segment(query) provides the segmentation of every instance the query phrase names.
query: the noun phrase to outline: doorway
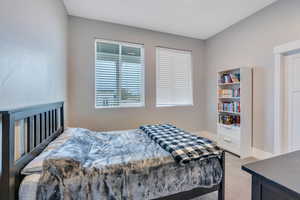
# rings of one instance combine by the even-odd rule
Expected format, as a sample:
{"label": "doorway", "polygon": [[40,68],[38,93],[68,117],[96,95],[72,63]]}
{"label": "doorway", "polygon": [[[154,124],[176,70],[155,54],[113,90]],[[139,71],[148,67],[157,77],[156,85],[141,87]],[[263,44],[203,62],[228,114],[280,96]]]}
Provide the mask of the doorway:
{"label": "doorway", "polygon": [[284,117],[285,118],[284,123],[284,129],[283,148],[284,152],[289,152],[293,151],[300,150],[300,52],[293,52],[292,53],[285,55],[284,62],[285,71],[284,88]]}
{"label": "doorway", "polygon": [[275,88],[274,95],[274,138],[273,153],[276,155],[296,150],[300,150],[300,40],[282,45],[274,48],[275,60],[274,87]]}

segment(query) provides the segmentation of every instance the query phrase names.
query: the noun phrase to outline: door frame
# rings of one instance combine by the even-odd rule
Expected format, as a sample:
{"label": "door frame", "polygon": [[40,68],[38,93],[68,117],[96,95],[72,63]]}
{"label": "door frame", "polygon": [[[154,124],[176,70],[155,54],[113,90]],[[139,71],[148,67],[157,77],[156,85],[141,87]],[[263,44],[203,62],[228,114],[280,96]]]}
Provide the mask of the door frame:
{"label": "door frame", "polygon": [[284,123],[284,94],[285,96],[284,87],[284,71],[285,65],[284,58],[287,54],[300,50],[300,40],[295,41],[291,42],[275,47],[274,50],[275,60],[274,83],[274,132],[273,153],[276,155],[283,153],[283,141],[284,129],[283,131]]}

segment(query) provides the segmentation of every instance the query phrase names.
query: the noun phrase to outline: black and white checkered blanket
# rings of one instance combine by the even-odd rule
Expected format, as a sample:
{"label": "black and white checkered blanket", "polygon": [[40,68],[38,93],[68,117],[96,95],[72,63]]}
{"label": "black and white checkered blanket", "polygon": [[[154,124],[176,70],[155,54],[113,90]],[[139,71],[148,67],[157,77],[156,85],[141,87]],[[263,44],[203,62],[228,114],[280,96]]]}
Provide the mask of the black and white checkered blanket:
{"label": "black and white checkered blanket", "polygon": [[221,155],[222,151],[219,147],[216,146],[213,142],[208,139],[196,136],[186,132],[172,125],[168,124],[164,124],[160,125],[144,125],[139,128],[144,131],[149,137],[157,143],[165,150],[172,154],[174,160],[183,165],[187,163],[192,160],[202,159],[210,157],[216,157]]}

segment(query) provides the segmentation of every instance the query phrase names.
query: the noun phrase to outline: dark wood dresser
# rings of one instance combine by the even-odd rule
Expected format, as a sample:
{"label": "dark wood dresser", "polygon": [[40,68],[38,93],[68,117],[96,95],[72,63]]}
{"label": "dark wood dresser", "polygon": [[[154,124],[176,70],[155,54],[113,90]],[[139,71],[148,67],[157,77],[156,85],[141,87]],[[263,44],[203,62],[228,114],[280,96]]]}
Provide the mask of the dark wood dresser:
{"label": "dark wood dresser", "polygon": [[252,163],[242,166],[242,169],[246,171],[252,175],[252,200],[300,200],[300,151],[290,153]]}

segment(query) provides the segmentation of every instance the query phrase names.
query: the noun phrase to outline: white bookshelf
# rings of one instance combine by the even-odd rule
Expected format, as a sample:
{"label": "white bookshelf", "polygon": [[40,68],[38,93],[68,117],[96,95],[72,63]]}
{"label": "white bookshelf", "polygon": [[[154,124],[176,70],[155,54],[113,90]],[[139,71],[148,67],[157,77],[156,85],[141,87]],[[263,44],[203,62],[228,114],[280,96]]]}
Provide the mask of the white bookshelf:
{"label": "white bookshelf", "polygon": [[252,68],[248,67],[244,67],[242,68],[238,68],[230,69],[218,72],[218,79],[217,112],[217,139],[218,145],[226,150],[238,155],[243,158],[251,156],[252,148]]}

